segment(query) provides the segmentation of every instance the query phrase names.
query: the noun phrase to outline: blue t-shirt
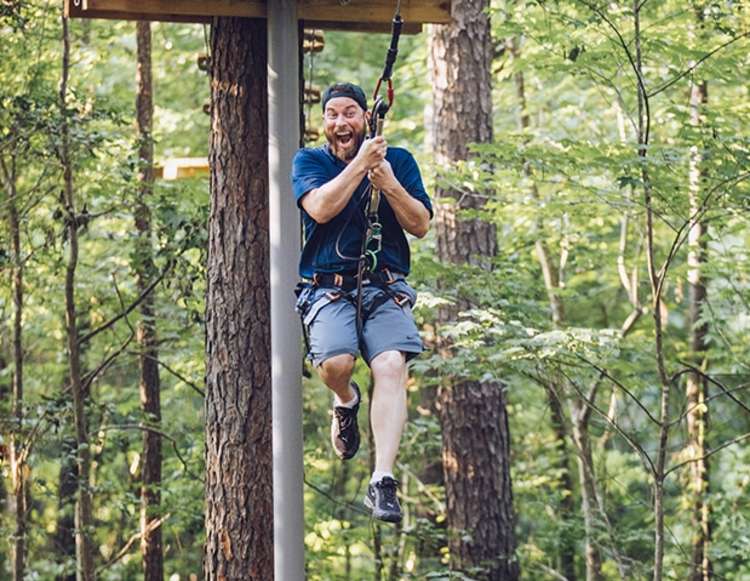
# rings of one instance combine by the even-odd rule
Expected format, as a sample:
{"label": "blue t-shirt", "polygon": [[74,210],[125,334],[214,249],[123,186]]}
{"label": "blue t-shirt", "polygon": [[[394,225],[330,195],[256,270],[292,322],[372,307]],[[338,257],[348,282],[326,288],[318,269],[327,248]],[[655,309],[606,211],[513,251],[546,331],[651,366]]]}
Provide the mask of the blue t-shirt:
{"label": "blue t-shirt", "polygon": [[[308,192],[325,184],[342,172],[347,165],[331,153],[328,145],[299,150],[293,159],[292,180],[294,194],[303,216],[305,235],[305,242],[300,261],[299,272],[303,278],[312,278],[314,272],[352,272],[356,271],[362,243],[367,227],[365,211],[368,197],[367,190],[369,180],[365,177],[355,190],[347,205],[339,214],[325,224],[318,224],[302,209],[301,200]],[[382,229],[382,249],[378,256],[378,268],[386,267],[393,271],[408,274],[410,267],[410,253],[405,234],[385,196],[381,195],[378,214]],[[431,201],[425,190],[417,163],[411,154],[403,148],[387,147],[386,160],[391,164],[395,177],[409,194],[424,204],[432,218],[433,213]]]}

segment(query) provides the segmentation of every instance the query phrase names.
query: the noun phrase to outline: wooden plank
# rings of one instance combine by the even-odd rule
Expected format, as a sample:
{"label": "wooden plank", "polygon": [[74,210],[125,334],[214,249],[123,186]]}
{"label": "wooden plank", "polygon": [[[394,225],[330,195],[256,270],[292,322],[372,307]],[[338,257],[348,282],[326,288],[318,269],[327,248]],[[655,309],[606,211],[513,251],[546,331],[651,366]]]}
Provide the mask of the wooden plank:
{"label": "wooden plank", "polygon": [[[205,22],[207,18],[216,16],[251,17],[265,17],[266,9],[265,0],[65,0],[66,12],[72,17],[134,19]],[[298,15],[301,20],[319,22],[321,28],[333,25],[337,28],[349,30],[384,30],[368,26],[372,24],[384,25],[391,22],[396,0],[298,0]],[[402,0],[401,13],[409,28],[408,33],[416,32],[414,25],[425,23],[445,23],[450,21],[450,0]]]}
{"label": "wooden plank", "polygon": [[209,172],[208,158],[176,158],[165,160],[162,164],[157,164],[154,168],[155,179],[173,180],[189,178],[207,175]]}
{"label": "wooden plank", "polygon": [[155,21],[185,23],[205,23],[210,24],[212,17],[206,16],[168,14],[156,14],[132,12],[127,12],[103,10],[83,10],[83,0],[76,6],[75,0],[65,0],[64,7],[65,15],[70,18],[102,19],[109,20]]}
{"label": "wooden plank", "polygon": [[[310,20],[344,22],[373,22],[388,23],[392,21],[397,0],[351,0],[343,2],[339,0],[298,0],[298,18],[305,20]],[[405,22],[420,23],[449,23],[451,19],[450,12],[450,0],[401,0],[401,15]]]}
{"label": "wooden plank", "polygon": [[[342,22],[319,20],[303,20],[305,27],[320,30],[334,30],[358,32],[371,32],[389,34],[391,33],[391,23],[385,23]],[[421,33],[423,28],[422,23],[417,23],[405,22],[402,29],[402,33],[411,35]]]}
{"label": "wooden plank", "polygon": [[173,16],[204,17],[223,16],[246,17],[265,17],[266,13],[265,1],[259,0],[81,0],[83,4],[83,11],[96,10],[100,11],[145,14],[157,16],[168,15]]}

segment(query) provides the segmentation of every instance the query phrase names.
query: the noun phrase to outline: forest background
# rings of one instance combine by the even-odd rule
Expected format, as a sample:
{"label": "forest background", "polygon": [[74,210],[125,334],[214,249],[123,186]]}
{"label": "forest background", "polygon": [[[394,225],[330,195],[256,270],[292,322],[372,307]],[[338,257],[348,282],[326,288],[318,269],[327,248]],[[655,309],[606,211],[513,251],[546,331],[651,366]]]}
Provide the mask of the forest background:
{"label": "forest background", "polygon": [[[461,549],[483,541],[453,525],[462,500],[444,483],[451,457],[445,394],[456,377],[503,392],[494,427],[508,435],[515,525],[499,533],[516,547],[513,559],[525,579],[750,579],[750,398],[750,228],[748,224],[750,161],[750,4],[735,2],[492,1],[485,11],[491,25],[491,138],[473,147],[467,159],[446,164],[434,154],[437,124],[452,123],[432,107],[442,68],[434,31],[403,38],[395,76],[398,100],[385,129],[388,142],[413,150],[440,208],[435,229],[424,240],[414,241],[412,283],[421,294],[415,312],[429,349],[411,368],[410,414],[398,466],[405,520],[398,528],[374,525],[359,505],[370,470],[365,457],[344,465],[335,459],[328,443],[329,395],[313,373],[304,380],[306,562],[309,579],[501,579],[490,564]],[[204,535],[204,377],[208,178],[157,182],[145,201],[150,219],[148,279],[143,284],[143,238],[137,225],[143,138],[136,129],[136,25],[127,22],[71,21],[69,76],[61,98],[64,44],[59,5],[44,1],[0,3],[0,216],[0,310],[1,482],[0,577],[11,578],[22,550],[26,579],[75,579],[74,512],[77,482],[76,412],[70,384],[71,351],[65,314],[72,227],[80,240],[74,285],[91,474],[93,561],[100,579],[136,579],[142,575],[140,520],[144,433],[157,434],[164,445],[157,526],[161,530],[164,575],[172,581],[201,578]],[[157,160],[206,155],[208,151],[210,80],[198,57],[210,53],[210,26],[159,23],[151,25],[154,109],[153,143]],[[305,55],[305,83],[323,87],[335,80],[354,80],[370,91],[381,69],[387,35],[326,31],[324,51]],[[143,411],[139,394],[139,332],[145,320],[157,328],[160,418]],[[456,261],[444,244],[457,220],[492,225],[495,252]],[[154,301],[151,315],[133,307],[147,288]],[[319,104],[304,107],[310,127],[320,127]],[[78,214],[71,215],[67,187],[73,175]],[[481,471],[481,454],[468,463]],[[484,387],[472,395],[483,406]]]}

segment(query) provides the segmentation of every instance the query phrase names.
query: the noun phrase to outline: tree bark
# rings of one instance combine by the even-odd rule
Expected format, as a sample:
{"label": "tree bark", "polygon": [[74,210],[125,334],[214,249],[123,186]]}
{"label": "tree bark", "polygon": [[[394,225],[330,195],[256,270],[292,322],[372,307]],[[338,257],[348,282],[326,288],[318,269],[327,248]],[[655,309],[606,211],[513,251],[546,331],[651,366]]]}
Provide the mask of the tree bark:
{"label": "tree bark", "polygon": [[[689,480],[688,491],[691,514],[692,538],[692,562],[690,581],[709,581],[712,577],[712,566],[708,551],[711,537],[710,509],[708,504],[709,482],[709,461],[704,457],[707,451],[706,434],[708,423],[708,385],[705,377],[693,372],[687,375],[686,393],[688,410],[687,421],[688,455],[696,460],[689,465]],[[707,224],[703,221],[697,221],[688,234],[688,264],[690,347],[692,363],[699,368],[704,368],[707,347],[706,340],[708,325],[701,318],[707,299],[707,291],[703,275],[707,236]],[[701,204],[700,194],[703,179],[702,156],[697,146],[692,146],[690,155],[689,194],[690,215],[697,215]],[[698,128],[702,125],[702,111],[708,103],[708,82],[691,83],[690,101],[691,123]]]}
{"label": "tree bark", "polygon": [[[503,385],[498,382],[480,382],[453,376],[441,387],[438,400],[443,437],[443,464],[446,492],[451,568],[488,580],[518,579],[519,569],[515,554],[515,541],[510,468],[510,438]],[[432,28],[430,59],[432,72],[434,113],[436,117],[434,143],[438,168],[469,157],[468,144],[474,142],[492,142],[492,110],[490,77],[491,45],[488,3],[483,0],[467,0],[453,4],[451,24]],[[489,268],[497,250],[495,226],[478,219],[461,219],[456,212],[469,208],[482,208],[485,198],[478,196],[462,196],[454,192],[437,189],[436,195],[438,256],[441,260],[453,264],[471,264]],[[444,312],[442,323],[455,317],[455,312]],[[460,199],[457,204],[446,203],[445,197]]]}
{"label": "tree bark", "polygon": [[211,206],[209,222],[208,279],[206,314],[207,345],[206,418],[206,531],[205,580],[237,579],[271,581],[274,577],[271,420],[271,381],[268,207],[267,33],[263,19],[217,18],[212,29],[212,128],[210,144],[211,186]]}
{"label": "tree bark", "polygon": [[[137,22],[137,89],[136,108],[139,148],[138,192],[135,207],[135,225],[138,236],[136,240],[135,263],[136,284],[139,295],[144,293],[156,274],[151,237],[151,215],[148,201],[153,191],[154,178],[153,161],[153,99],[151,65],[151,31],[149,22]],[[160,518],[162,447],[160,434],[150,430],[143,430],[143,453],[140,520],[141,536],[140,548],[142,556],[145,581],[160,581],[164,578],[161,526],[153,527],[152,523]],[[158,429],[161,422],[160,395],[160,381],[158,363],[157,333],[153,293],[148,293],[139,306],[140,318],[136,334],[140,354],[139,359],[140,376],[139,385],[141,406],[145,422]]]}
{"label": "tree bark", "polygon": [[75,298],[75,282],[79,251],[78,228],[70,146],[70,136],[67,107],[67,88],[70,65],[70,43],[67,18],[62,16],[63,36],[62,80],[60,87],[60,106],[62,118],[60,156],[63,172],[64,187],[63,192],[64,212],[69,249],[68,260],[66,266],[65,291],[66,332],[69,362],[69,378],[74,408],[74,419],[77,448],[77,494],[75,515],[77,576],[78,581],[91,581],[95,580],[94,557],[94,547],[91,535],[93,528],[93,505],[90,483],[91,458],[88,440],[84,387],[82,383],[80,349]]}

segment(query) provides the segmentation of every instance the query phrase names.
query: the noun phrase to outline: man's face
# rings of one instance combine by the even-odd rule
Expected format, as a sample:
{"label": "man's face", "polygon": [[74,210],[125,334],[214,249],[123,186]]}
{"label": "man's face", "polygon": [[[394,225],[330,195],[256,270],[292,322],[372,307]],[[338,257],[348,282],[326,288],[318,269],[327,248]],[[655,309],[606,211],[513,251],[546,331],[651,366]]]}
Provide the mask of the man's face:
{"label": "man's face", "polygon": [[357,102],[348,97],[336,97],[329,100],[326,104],[324,114],[324,132],[333,153],[336,157],[347,163],[355,157],[366,134],[366,114]]}

